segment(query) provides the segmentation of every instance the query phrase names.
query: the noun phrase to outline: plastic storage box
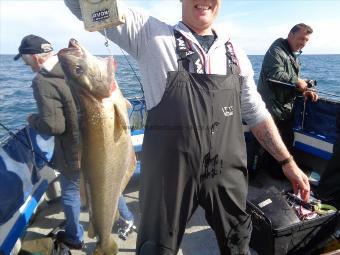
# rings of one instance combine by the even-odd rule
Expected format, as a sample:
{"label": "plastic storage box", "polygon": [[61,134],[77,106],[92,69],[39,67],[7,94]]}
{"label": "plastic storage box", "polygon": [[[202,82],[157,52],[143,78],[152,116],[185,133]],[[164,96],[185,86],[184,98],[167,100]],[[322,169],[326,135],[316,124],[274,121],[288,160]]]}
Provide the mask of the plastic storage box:
{"label": "plastic storage box", "polygon": [[339,211],[330,213],[326,215],[318,216],[314,219],[301,221],[284,227],[274,228],[270,219],[260,208],[249,201],[247,201],[247,212],[252,216],[253,228],[250,245],[258,254],[263,255],[297,254],[309,254],[324,240],[332,234],[335,230],[339,216]]}

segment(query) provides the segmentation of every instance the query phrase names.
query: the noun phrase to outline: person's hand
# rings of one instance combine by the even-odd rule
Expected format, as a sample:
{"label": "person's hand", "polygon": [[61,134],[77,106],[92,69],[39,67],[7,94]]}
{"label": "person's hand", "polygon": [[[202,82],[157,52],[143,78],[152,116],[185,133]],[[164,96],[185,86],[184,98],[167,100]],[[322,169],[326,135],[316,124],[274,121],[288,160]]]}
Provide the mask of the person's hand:
{"label": "person's hand", "polygon": [[317,93],[313,91],[307,90],[304,92],[303,91],[303,95],[305,99],[309,99],[307,98],[311,99],[312,102],[316,102],[318,99],[319,98]]}
{"label": "person's hand", "polygon": [[298,80],[295,85],[296,85],[296,87],[300,92],[304,92],[307,91],[308,87],[308,85],[306,81],[302,79],[298,78]]}
{"label": "person's hand", "polygon": [[296,164],[294,160],[293,160],[288,163],[282,166],[283,172],[285,175],[293,185],[294,193],[297,194],[299,190],[300,192],[301,198],[306,202],[308,202],[310,194],[310,187],[309,180],[307,176]]}

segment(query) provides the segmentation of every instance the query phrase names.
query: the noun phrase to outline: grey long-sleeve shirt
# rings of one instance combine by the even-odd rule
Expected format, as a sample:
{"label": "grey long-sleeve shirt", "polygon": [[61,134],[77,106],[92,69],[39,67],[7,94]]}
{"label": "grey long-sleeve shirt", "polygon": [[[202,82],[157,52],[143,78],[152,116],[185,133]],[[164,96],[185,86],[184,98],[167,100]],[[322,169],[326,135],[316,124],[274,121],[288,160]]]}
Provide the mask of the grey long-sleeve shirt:
{"label": "grey long-sleeve shirt", "polygon": [[[178,67],[177,61],[178,57],[176,53],[176,44],[174,34],[174,29],[178,30],[189,42],[192,49],[198,53],[205,69],[205,72],[209,74],[226,74],[226,64],[225,43],[230,40],[226,32],[214,29],[217,36],[215,41],[206,54],[200,45],[187,27],[181,22],[174,26],[169,25],[153,17],[141,12],[122,6],[125,17],[125,24],[113,28],[107,29],[107,37],[122,48],[137,60],[141,74],[147,109],[151,109],[159,103],[165,90],[168,71],[176,71]],[[254,126],[269,117],[270,115],[257,91],[253,76],[254,74],[250,61],[244,52],[236,45],[232,43],[233,48],[241,69],[242,82],[241,95],[241,99],[242,117],[250,127]],[[81,20],[81,12],[78,0],[63,0],[69,9]]]}

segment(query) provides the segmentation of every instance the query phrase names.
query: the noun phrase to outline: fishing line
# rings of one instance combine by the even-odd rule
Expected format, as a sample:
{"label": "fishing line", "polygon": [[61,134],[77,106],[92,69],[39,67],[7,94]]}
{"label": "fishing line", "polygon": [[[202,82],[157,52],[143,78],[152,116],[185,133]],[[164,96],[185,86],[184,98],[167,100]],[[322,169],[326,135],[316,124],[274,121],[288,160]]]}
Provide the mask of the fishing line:
{"label": "fishing line", "polygon": [[144,96],[144,92],[142,84],[135,70],[128,59],[126,55],[122,49],[121,47],[120,49],[121,51],[129,65],[133,72],[140,85],[140,87],[143,93],[143,98]]}
{"label": "fishing line", "polygon": [[[134,74],[134,75],[138,81],[140,85],[141,90],[143,93],[143,99],[144,97],[144,92],[142,84],[135,70],[124,52],[121,47],[119,47],[127,62]],[[109,41],[107,36],[107,32],[106,27],[103,31],[104,33],[105,41],[104,45],[105,45],[108,51],[110,56],[112,56],[112,53],[109,46]]]}
{"label": "fishing line", "polygon": [[302,122],[301,127],[303,131],[304,129],[305,118],[306,112],[306,105],[307,101],[308,100],[304,99],[303,107]]}
{"label": "fishing line", "polygon": [[[3,124],[0,121],[0,126],[6,130],[12,137],[13,138],[22,144],[33,153],[36,155],[46,163],[50,163],[39,153],[37,152],[32,148],[34,147],[27,144],[23,141],[12,131]],[[28,131],[26,135],[28,136]],[[30,139],[29,137],[28,139]]]}
{"label": "fishing line", "polygon": [[[134,74],[134,75],[138,81],[140,85],[140,88],[143,94],[141,98],[136,98],[138,101],[142,103],[142,107],[139,110],[139,112],[141,117],[141,124],[139,125],[143,126],[143,124],[145,116],[143,113],[143,111],[145,108],[145,103],[144,92],[142,84],[136,72],[125,53],[121,47],[119,47],[122,53],[130,67]],[[130,119],[133,113],[138,111],[138,110],[136,110],[137,105],[133,104],[133,108],[130,114],[129,115],[129,119]]]}
{"label": "fishing line", "polygon": [[[141,122],[143,122],[144,116],[142,112],[145,107],[144,91],[143,88],[142,83],[137,74],[137,73],[133,67],[124,51],[123,51],[121,47],[119,47],[130,68],[132,70],[135,77],[138,81],[143,95],[142,95],[141,99],[139,96],[139,98],[135,97],[137,100],[143,104],[143,107],[139,109],[141,116]],[[109,46],[109,41],[107,35],[107,31],[105,27],[103,31],[105,39],[105,43],[104,44],[108,51],[110,56],[112,56],[112,53]],[[138,107],[134,104],[133,103],[133,108],[130,114],[129,115],[129,119],[130,119],[133,113],[137,111],[135,108]]]}
{"label": "fishing line", "polygon": [[108,51],[110,57],[112,57],[112,53],[109,46],[109,40],[108,42],[107,32],[106,28],[102,31],[104,31],[105,41],[104,46],[105,44],[105,46]]}

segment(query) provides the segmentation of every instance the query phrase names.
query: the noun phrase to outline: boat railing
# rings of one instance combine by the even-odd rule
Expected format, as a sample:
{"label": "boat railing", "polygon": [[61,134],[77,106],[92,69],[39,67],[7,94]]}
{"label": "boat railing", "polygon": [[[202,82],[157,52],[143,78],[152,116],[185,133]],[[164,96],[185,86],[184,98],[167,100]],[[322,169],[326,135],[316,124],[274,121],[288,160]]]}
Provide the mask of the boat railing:
{"label": "boat railing", "polygon": [[310,100],[305,101],[303,97],[297,97],[294,103],[294,129],[303,132],[318,136],[329,142],[334,143],[337,137],[336,118],[337,113],[340,112],[340,101],[338,100],[321,98],[315,102],[308,101]]}
{"label": "boat railing", "polygon": [[147,109],[146,111],[145,101],[144,97],[131,97],[133,98],[128,98],[132,106],[128,111],[130,123],[130,127],[131,131],[144,129],[145,124],[147,115]]}
{"label": "boat railing", "polygon": [[294,103],[294,148],[307,154],[312,155],[325,160],[329,160],[332,156],[333,152],[333,147],[338,135],[336,124],[336,116],[340,111],[340,101],[335,99],[321,98],[316,102],[307,101],[302,97],[297,97]]}

